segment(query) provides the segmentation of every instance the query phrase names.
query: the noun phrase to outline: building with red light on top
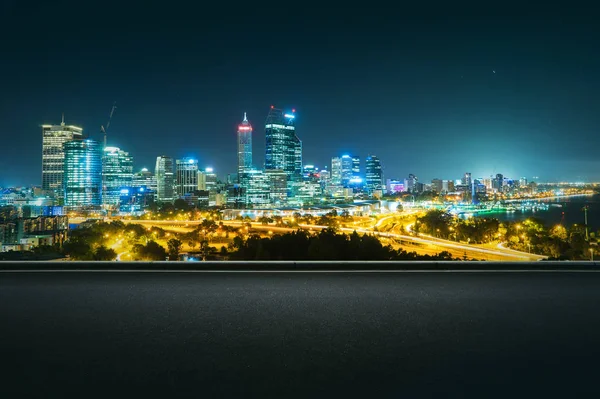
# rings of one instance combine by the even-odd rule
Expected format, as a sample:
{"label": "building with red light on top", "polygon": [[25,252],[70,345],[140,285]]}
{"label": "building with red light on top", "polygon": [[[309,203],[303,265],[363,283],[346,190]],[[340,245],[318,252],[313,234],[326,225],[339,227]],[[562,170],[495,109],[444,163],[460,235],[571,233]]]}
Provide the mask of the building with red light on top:
{"label": "building with red light on top", "polygon": [[237,135],[238,141],[238,178],[245,172],[252,169],[252,127],[247,118],[246,112],[244,114],[244,118],[242,122],[238,127]]}

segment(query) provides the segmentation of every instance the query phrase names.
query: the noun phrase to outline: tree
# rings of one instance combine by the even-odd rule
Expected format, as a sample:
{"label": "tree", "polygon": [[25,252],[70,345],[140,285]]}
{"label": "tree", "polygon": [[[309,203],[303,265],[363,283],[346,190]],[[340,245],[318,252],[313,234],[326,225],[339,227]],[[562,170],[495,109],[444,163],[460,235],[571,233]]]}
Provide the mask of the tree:
{"label": "tree", "polygon": [[166,260],[167,253],[165,249],[154,241],[149,241],[146,245],[138,244],[134,245],[132,251],[136,257],[136,258],[142,260],[157,261]]}
{"label": "tree", "polygon": [[100,261],[112,261],[116,259],[117,258],[117,254],[114,250],[114,249],[106,247],[107,246],[99,246],[94,252],[93,256],[93,260]]}
{"label": "tree", "polygon": [[88,243],[83,241],[71,239],[63,244],[63,254],[68,255],[73,259],[78,260],[89,260],[93,258],[92,246]]}
{"label": "tree", "polygon": [[182,242],[175,238],[171,238],[173,239],[168,240],[167,244],[168,246],[168,251],[170,260],[177,260],[182,246]]}
{"label": "tree", "polygon": [[174,207],[176,210],[180,210],[186,212],[188,211],[190,207],[186,201],[180,198],[174,201]]}

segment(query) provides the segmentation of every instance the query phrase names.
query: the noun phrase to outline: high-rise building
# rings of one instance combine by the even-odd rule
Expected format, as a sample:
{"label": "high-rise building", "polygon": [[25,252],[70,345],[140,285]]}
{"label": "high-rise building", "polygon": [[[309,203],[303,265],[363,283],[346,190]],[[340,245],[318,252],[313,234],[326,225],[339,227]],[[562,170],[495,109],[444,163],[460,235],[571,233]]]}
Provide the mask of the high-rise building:
{"label": "high-rise building", "polygon": [[442,183],[442,190],[445,194],[446,193],[454,192],[455,188],[454,183],[452,180],[443,180]]}
{"label": "high-rise building", "polygon": [[462,182],[463,184],[470,187],[472,184],[472,177],[470,172],[466,172],[463,177]]}
{"label": "high-rise building", "polygon": [[331,161],[331,184],[334,185],[341,185],[342,183],[342,159],[339,157],[333,157]]}
{"label": "high-rise building", "polygon": [[185,158],[176,160],[176,193],[179,198],[187,194],[192,193],[198,189],[198,160],[187,157]]}
{"label": "high-rise building", "polygon": [[217,186],[217,176],[214,172],[214,170],[212,167],[208,167],[203,171],[198,171],[198,190],[216,192]]}
{"label": "high-rise building", "polygon": [[360,157],[355,155],[353,155],[352,158],[352,178],[355,179],[360,178]]}
{"label": "high-rise building", "polygon": [[111,206],[118,205],[120,200],[121,190],[131,187],[133,182],[133,160],[129,153],[122,150],[116,147],[105,147],[103,151],[102,164],[103,189],[102,200],[104,205]]}
{"label": "high-rise building", "polygon": [[172,202],[174,199],[174,187],[175,183],[174,176],[174,166],[172,157],[164,156],[159,156],[156,161],[155,172],[157,188],[156,195],[157,201],[162,202]]}
{"label": "high-rise building", "polygon": [[404,189],[409,192],[414,193],[414,192],[418,192],[419,187],[418,186],[418,178],[413,174],[409,174],[408,178],[404,180]]}
{"label": "high-rise building", "polygon": [[353,177],[353,158],[349,155],[343,155],[341,158],[341,183],[343,187],[348,187],[350,181]]}
{"label": "high-rise building", "polygon": [[60,125],[42,125],[42,189],[52,193],[61,203],[64,199],[64,143],[77,139],[82,139],[83,128],[64,124],[64,115]]}
{"label": "high-rise building", "polygon": [[436,178],[431,180],[431,189],[437,193],[442,193],[443,191],[443,181],[440,179]]}
{"label": "high-rise building", "polygon": [[277,170],[267,169],[264,173],[269,177],[269,183],[270,203],[279,206],[285,203],[287,196],[287,178],[286,173],[282,170]]}
{"label": "high-rise building", "polygon": [[252,168],[252,127],[247,118],[246,112],[244,114],[244,118],[242,122],[238,127],[237,133],[238,145],[238,176],[248,170]]}
{"label": "high-rise building", "polygon": [[499,192],[502,192],[504,181],[504,176],[501,174],[496,174],[496,176],[492,183],[492,187]]}
{"label": "high-rise building", "polygon": [[146,168],[142,168],[141,170],[133,175],[132,187],[137,188],[144,188],[145,190],[149,190],[156,194],[157,184],[156,176],[150,171]]}
{"label": "high-rise building", "polygon": [[[247,206],[252,207],[262,207],[271,203],[271,178],[264,171],[252,169],[246,171],[241,178],[244,183],[245,189],[245,201]],[[287,180],[287,173],[286,178]]]}
{"label": "high-rise building", "polygon": [[78,138],[71,141],[65,142],[63,146],[64,150],[64,205],[71,207],[98,206],[102,204],[102,149],[97,141],[86,139]]}
{"label": "high-rise building", "polygon": [[365,167],[366,175],[366,189],[369,194],[376,190],[382,190],[384,185],[383,176],[383,172],[381,164],[379,158],[373,155],[369,155],[366,159],[366,169]]}
{"label": "high-rise building", "polygon": [[295,117],[295,109],[290,113],[284,113],[281,110],[271,107],[265,126],[266,151],[265,156],[265,169],[277,169],[284,170],[289,181],[301,179],[302,169],[302,143],[296,134],[294,123]]}

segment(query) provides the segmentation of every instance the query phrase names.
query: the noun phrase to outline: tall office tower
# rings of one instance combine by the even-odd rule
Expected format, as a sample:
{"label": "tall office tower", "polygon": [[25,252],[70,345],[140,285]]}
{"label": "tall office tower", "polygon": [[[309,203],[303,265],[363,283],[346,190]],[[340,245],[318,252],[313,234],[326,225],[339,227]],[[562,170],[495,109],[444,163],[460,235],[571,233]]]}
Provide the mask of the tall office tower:
{"label": "tall office tower", "polygon": [[246,171],[252,168],[252,127],[247,118],[246,112],[244,114],[244,118],[242,122],[238,127],[237,135],[238,141],[238,176]]}
{"label": "tall office tower", "polygon": [[439,193],[443,193],[443,182],[441,179],[435,178],[431,180],[431,186],[432,190],[439,194]]}
{"label": "tall office tower", "polygon": [[301,179],[302,171],[302,143],[296,134],[294,123],[295,117],[295,110],[290,113],[284,114],[281,110],[271,107],[270,111],[266,120],[265,129],[266,148],[265,159],[265,169],[278,169],[283,170],[286,174],[288,181],[297,180]]}
{"label": "tall office tower", "polygon": [[154,193],[156,193],[156,187],[157,185],[156,176],[146,168],[142,168],[141,170],[133,175],[132,187],[141,188],[152,191]]}
{"label": "tall office tower", "polygon": [[156,161],[155,172],[157,188],[156,190],[157,194],[156,197],[158,202],[172,202],[174,199],[174,187],[175,183],[174,178],[174,165],[172,157],[164,156],[158,156]]}
{"label": "tall office tower", "polygon": [[519,186],[523,188],[525,188],[527,185],[528,184],[527,179],[526,177],[521,177],[519,180]]}
{"label": "tall office tower", "polygon": [[194,158],[185,158],[176,160],[176,193],[178,197],[180,197],[198,190],[198,161]]}
{"label": "tall office tower", "polygon": [[103,151],[102,164],[103,188],[102,200],[103,205],[112,206],[119,204],[121,194],[121,190],[131,187],[133,182],[133,163],[132,156],[127,152],[123,151],[116,147],[105,147]]}
{"label": "tall office tower", "polygon": [[333,157],[331,161],[331,184],[334,185],[341,185],[342,183],[342,159],[339,157]]}
{"label": "tall office tower", "polygon": [[469,188],[472,184],[472,179],[471,174],[470,172],[466,172],[463,177],[462,182],[463,184],[469,186]]}
{"label": "tall office tower", "polygon": [[268,169],[264,171],[265,175],[269,177],[269,193],[270,203],[279,206],[285,203],[287,196],[287,176],[283,170],[270,170]]}
{"label": "tall office tower", "polygon": [[343,155],[341,158],[341,185],[348,188],[350,180],[353,178],[353,158],[349,155]]}
{"label": "tall office tower", "polygon": [[409,192],[413,193],[418,191],[418,178],[413,174],[409,174],[408,178],[404,180],[404,189]]}
{"label": "tall office tower", "polygon": [[383,172],[381,164],[379,158],[373,155],[369,155],[366,159],[366,186],[368,193],[372,193],[375,190],[382,190],[384,185],[383,176]]}
{"label": "tall office tower", "polygon": [[353,156],[352,157],[352,178],[355,179],[360,178],[360,157],[355,155]]}
{"label": "tall office tower", "polygon": [[82,128],[64,124],[64,114],[60,125],[42,125],[42,189],[52,193],[61,203],[64,199],[64,143],[77,139],[82,139]]}
{"label": "tall office tower", "polygon": [[98,206],[102,204],[102,150],[99,142],[88,139],[77,138],[77,139],[64,143],[64,204],[69,207]]}
{"label": "tall office tower", "polygon": [[500,192],[502,191],[503,187],[504,180],[504,176],[501,174],[496,174],[496,176],[494,180],[493,181],[493,189],[495,189]]}
{"label": "tall office tower", "polygon": [[[198,190],[216,192],[217,186],[217,176],[214,172],[214,168],[208,167],[203,171],[198,171]],[[250,168],[245,170],[250,170]]]}

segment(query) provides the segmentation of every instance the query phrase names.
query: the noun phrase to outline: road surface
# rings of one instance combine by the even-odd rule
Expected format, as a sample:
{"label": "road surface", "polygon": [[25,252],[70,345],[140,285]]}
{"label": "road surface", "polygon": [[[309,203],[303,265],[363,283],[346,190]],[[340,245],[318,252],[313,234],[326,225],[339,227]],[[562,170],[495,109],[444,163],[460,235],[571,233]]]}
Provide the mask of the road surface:
{"label": "road surface", "polygon": [[0,272],[0,344],[3,397],[226,397],[239,398],[376,397],[547,398],[600,397],[600,386],[597,382],[597,362],[600,357],[599,273],[554,272],[538,273],[431,272],[427,273],[211,272],[188,273],[150,272],[52,272],[32,273]]}

